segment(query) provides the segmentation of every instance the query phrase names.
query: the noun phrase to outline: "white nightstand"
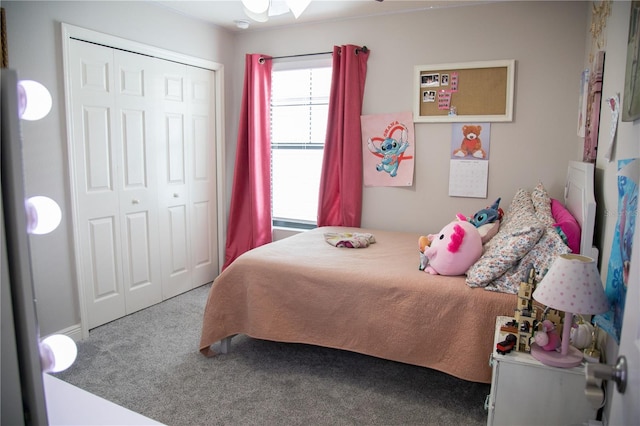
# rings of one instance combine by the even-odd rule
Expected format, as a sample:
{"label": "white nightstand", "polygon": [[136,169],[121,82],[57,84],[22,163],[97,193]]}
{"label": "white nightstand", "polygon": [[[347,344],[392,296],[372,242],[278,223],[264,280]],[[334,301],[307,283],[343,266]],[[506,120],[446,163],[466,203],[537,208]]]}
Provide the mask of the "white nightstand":
{"label": "white nightstand", "polygon": [[596,418],[597,411],[589,404],[584,392],[586,383],[584,365],[567,369],[546,366],[536,360],[529,354],[515,351],[502,355],[495,351],[497,343],[503,341],[508,333],[499,331],[501,326],[514,318],[500,315],[496,320],[494,344],[490,362],[492,366],[492,377],[491,390],[484,408],[488,409],[488,425],[578,425]]}

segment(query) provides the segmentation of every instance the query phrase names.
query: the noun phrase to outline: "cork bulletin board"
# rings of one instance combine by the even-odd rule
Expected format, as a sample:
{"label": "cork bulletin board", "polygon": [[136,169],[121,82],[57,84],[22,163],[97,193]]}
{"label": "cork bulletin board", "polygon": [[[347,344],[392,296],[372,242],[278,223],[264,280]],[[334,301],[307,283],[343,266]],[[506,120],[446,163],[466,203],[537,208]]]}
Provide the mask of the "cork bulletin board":
{"label": "cork bulletin board", "polygon": [[479,121],[485,122],[512,121],[513,117],[513,95],[515,64],[514,60],[474,62],[453,64],[421,65],[414,67],[414,122],[446,122]]}

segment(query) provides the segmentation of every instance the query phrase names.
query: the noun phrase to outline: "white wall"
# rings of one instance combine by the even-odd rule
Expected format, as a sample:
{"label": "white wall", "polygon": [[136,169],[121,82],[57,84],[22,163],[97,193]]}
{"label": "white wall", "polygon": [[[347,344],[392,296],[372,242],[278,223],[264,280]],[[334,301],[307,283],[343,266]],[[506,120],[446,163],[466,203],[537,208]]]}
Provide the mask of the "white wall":
{"label": "white wall", "polygon": [[[510,123],[493,123],[491,129],[491,150],[487,199],[453,198],[448,196],[449,149],[452,125],[419,123],[415,124],[416,154],[414,186],[409,188],[364,188],[362,225],[366,227],[436,233],[459,212],[470,215],[501,197],[505,209],[519,187],[532,188],[541,180],[554,197],[561,198],[568,160],[581,159],[581,143],[576,133],[577,124],[579,79],[584,60],[588,2],[526,2],[497,3],[429,10],[387,16],[345,20],[329,23],[241,33],[237,38],[238,52],[270,54],[274,56],[329,51],[334,44],[363,44],[371,49],[364,97],[363,114],[413,111],[413,65],[508,59],[516,59],[516,75],[514,121]],[[234,97],[233,109],[227,112],[236,123],[240,100]],[[245,58],[238,55],[233,68],[241,69]],[[236,139],[234,129],[228,129],[229,141]],[[227,149],[230,154],[234,147],[229,143]]]}
{"label": "white wall", "polygon": [[80,317],[73,254],[67,157],[61,31],[60,22],[71,24],[172,51],[224,64],[230,63],[233,55],[233,38],[231,34],[216,27],[172,13],[163,8],[140,2],[123,2],[1,1],[6,11],[8,34],[9,66],[17,70],[20,78],[40,81],[51,91],[54,101],[52,112],[44,120],[22,123],[24,144],[25,180],[27,195],[46,195],[56,200],[62,207],[64,216],[61,226],[51,234],[31,237],[30,241],[40,330],[42,335],[75,327],[80,323]]}

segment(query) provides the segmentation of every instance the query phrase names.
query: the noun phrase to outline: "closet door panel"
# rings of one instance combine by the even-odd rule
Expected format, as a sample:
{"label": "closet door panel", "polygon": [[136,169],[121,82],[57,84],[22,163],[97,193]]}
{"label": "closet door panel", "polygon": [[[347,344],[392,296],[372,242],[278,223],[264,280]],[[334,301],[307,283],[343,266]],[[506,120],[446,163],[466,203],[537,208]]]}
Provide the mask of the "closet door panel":
{"label": "closet door panel", "polygon": [[159,128],[164,132],[157,137],[160,155],[159,167],[160,231],[163,285],[163,298],[170,298],[191,288],[191,259],[190,207],[189,203],[190,191],[187,182],[187,160],[190,147],[187,142],[187,134],[185,121],[187,109],[185,96],[186,84],[186,66],[164,61],[160,71],[161,83],[160,115],[162,124]]}
{"label": "closet door panel", "polygon": [[188,271],[187,247],[188,237],[186,208],[182,205],[178,205],[169,208],[169,234],[171,243],[170,248],[172,253],[171,258],[171,265],[170,276],[175,276]]}
{"label": "closet door panel", "polygon": [[166,168],[167,175],[166,184],[176,187],[180,187],[186,185],[185,172],[185,152],[186,148],[184,125],[184,114],[179,112],[167,112],[164,117],[165,124],[164,128],[165,132],[165,139],[168,152]]}
{"label": "closet door panel", "polygon": [[84,106],[82,113],[82,122],[84,133],[82,138],[85,164],[84,165],[85,187],[87,192],[97,194],[106,191],[114,191],[112,160],[112,142],[110,132],[110,119],[111,111],[109,107],[88,106]]}
{"label": "closet door panel", "polygon": [[115,84],[117,91],[115,100],[119,118],[119,139],[121,146],[119,162],[121,166],[119,180],[121,184],[118,189],[120,210],[122,247],[124,268],[123,280],[125,291],[125,301],[127,313],[131,313],[162,301],[162,289],[160,269],[160,255],[158,231],[159,226],[157,169],[156,162],[157,156],[153,141],[156,137],[156,122],[154,118],[157,111],[157,62],[152,58],[122,51],[114,50]]}
{"label": "closet door panel", "polygon": [[187,67],[188,85],[188,125],[191,144],[188,181],[190,192],[192,222],[192,251],[193,287],[213,281],[218,271],[217,240],[217,217],[215,205],[216,195],[215,116],[213,105],[214,94],[214,87],[213,72],[193,67]]}
{"label": "closet door panel", "polygon": [[162,282],[167,284],[163,289],[163,297],[168,298],[172,297],[188,290],[191,288],[191,274],[189,262],[189,239],[187,211],[187,206],[178,204],[167,207],[167,216],[168,228],[164,231],[167,245],[163,246],[165,250],[166,257],[170,262],[163,264],[164,273]]}
{"label": "closet door panel", "polygon": [[87,230],[88,244],[83,266],[86,278],[88,278],[86,289],[89,297],[92,302],[91,321],[91,328],[125,315],[125,307],[123,301],[123,296],[118,275],[120,270],[119,259],[119,252],[117,238],[117,217],[111,216],[91,219],[87,223]]}
{"label": "closet door panel", "polygon": [[131,254],[129,258],[125,258],[126,264],[124,269],[125,275],[124,280],[127,286],[126,300],[127,314],[161,301],[161,282],[158,281],[159,271],[153,269],[154,260],[150,257],[157,248],[152,244],[156,230],[151,230],[148,212],[137,212],[126,215],[126,228],[127,238],[126,242],[126,251]]}
{"label": "closet door panel", "polygon": [[115,286],[116,278],[114,271],[117,271],[116,250],[116,236],[114,224],[117,218],[110,217],[91,220],[89,223],[90,247],[90,255],[93,259],[90,263],[92,277],[94,298],[97,300],[113,297],[119,293],[117,286]]}
{"label": "closet door panel", "polygon": [[120,144],[116,141],[119,116],[115,114],[113,53],[111,49],[78,41],[71,40],[69,67],[72,100],[71,114],[74,125],[72,131],[74,143],[70,148],[75,178],[74,184],[77,236],[79,246],[80,280],[83,286],[83,296],[86,309],[88,326],[92,328],[122,316],[125,311],[124,289],[122,279],[122,253],[119,236],[121,231],[119,220],[118,174],[116,158],[120,157]]}
{"label": "closet door panel", "polygon": [[123,168],[124,187],[130,189],[135,189],[146,188],[148,183],[147,170],[148,156],[147,158],[145,133],[146,122],[144,110],[122,110],[121,113],[123,152],[124,157]]}
{"label": "closet door panel", "polygon": [[150,243],[151,233],[149,227],[149,221],[147,212],[138,212],[126,215],[126,225],[127,231],[130,237],[127,241],[129,245],[129,249],[132,255],[129,264],[128,273],[129,275],[128,280],[131,284],[129,289],[140,289],[152,283],[151,277],[152,271],[150,264],[151,260],[148,254],[151,252]]}
{"label": "closet door panel", "polygon": [[194,228],[199,231],[193,235],[193,251],[194,255],[193,262],[196,269],[212,264],[213,255],[210,242],[210,235],[212,234],[210,218],[212,214],[211,204],[208,200],[193,204]]}

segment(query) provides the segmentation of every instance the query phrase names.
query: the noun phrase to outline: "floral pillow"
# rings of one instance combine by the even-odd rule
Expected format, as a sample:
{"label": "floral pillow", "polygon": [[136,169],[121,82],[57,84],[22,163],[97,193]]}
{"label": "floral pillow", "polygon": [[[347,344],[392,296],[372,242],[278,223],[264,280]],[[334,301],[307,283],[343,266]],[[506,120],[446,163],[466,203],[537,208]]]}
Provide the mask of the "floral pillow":
{"label": "floral pillow", "polygon": [[526,281],[528,268],[533,265],[536,271],[536,281],[540,281],[551,266],[557,256],[568,253],[569,249],[560,236],[552,227],[548,227],[541,238],[530,251],[526,254],[507,271],[485,287],[485,290],[516,294],[521,281]]}
{"label": "floral pillow", "polygon": [[531,194],[532,201],[535,209],[536,215],[539,221],[546,227],[550,227],[556,222],[552,214],[551,203],[551,199],[547,192],[542,183],[538,183],[538,185],[534,189]]}
{"label": "floral pillow", "polygon": [[537,218],[530,193],[520,188],[515,196],[496,235],[485,244],[482,256],[467,272],[466,282],[471,287],[484,287],[497,278],[502,275],[521,259],[540,239],[544,231],[544,227]]}
{"label": "floral pillow", "polygon": [[516,193],[503,218],[502,227],[508,226],[508,223],[515,217],[520,214],[535,214],[535,209],[533,205],[531,197],[531,193],[523,189],[519,189]]}

